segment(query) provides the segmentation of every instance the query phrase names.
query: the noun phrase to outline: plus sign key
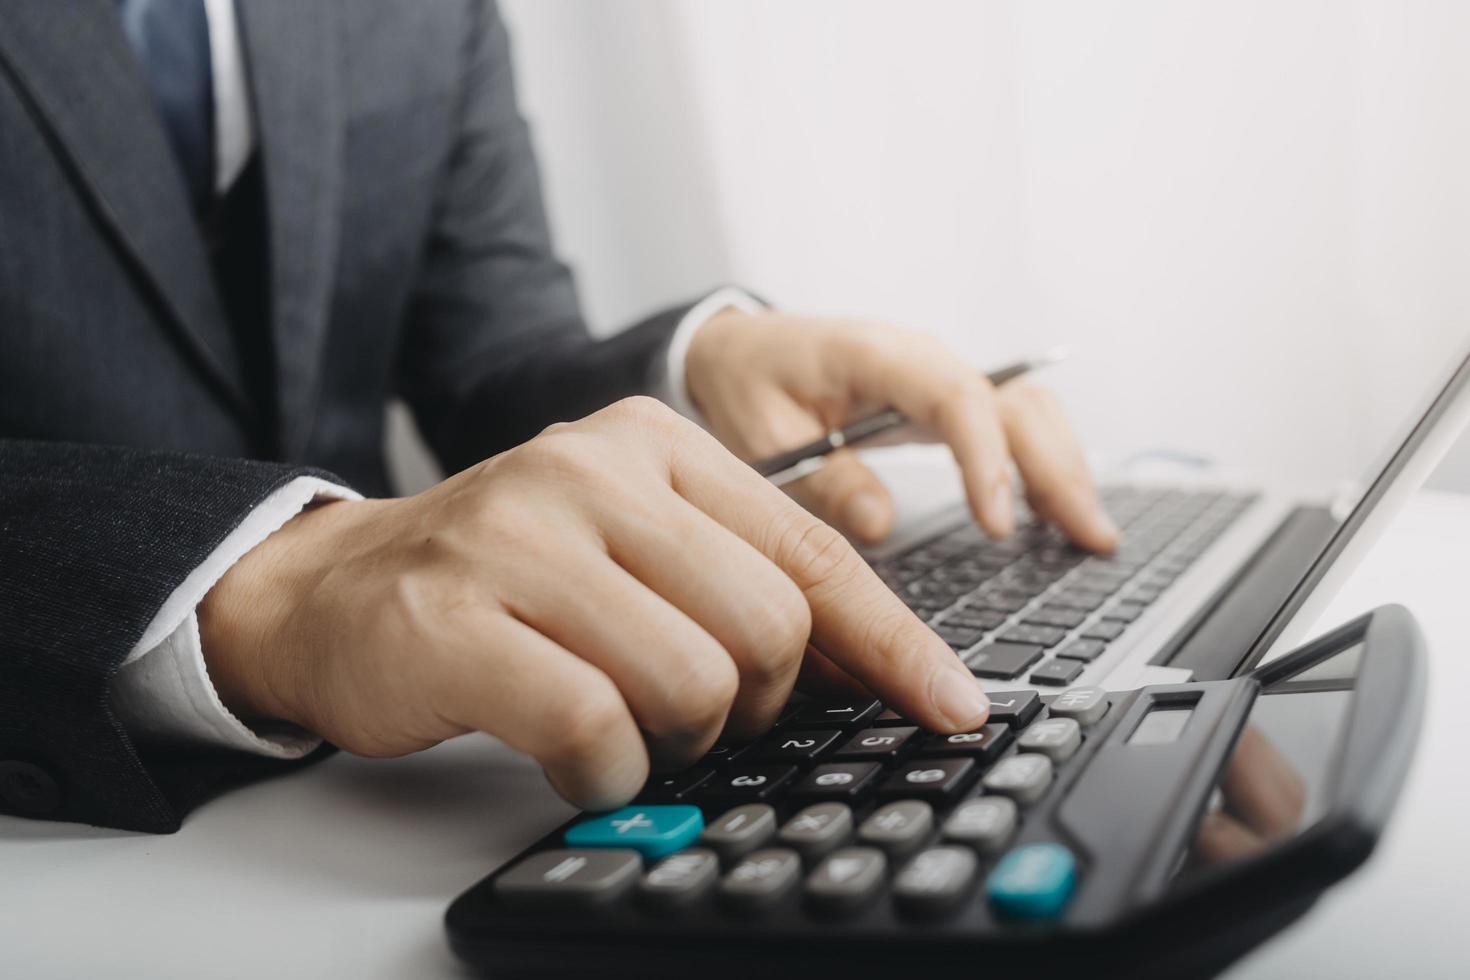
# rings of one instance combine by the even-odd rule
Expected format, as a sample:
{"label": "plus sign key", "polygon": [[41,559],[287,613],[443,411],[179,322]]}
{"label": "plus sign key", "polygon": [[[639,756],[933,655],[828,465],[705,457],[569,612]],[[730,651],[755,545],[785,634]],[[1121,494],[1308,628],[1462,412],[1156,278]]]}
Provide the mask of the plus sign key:
{"label": "plus sign key", "polygon": [[564,838],[566,845],[575,848],[625,848],[637,851],[646,859],[654,860],[683,849],[697,840],[704,826],[702,814],[698,807],[683,805],[653,805],[649,806],[631,806],[580,822],[566,831]]}

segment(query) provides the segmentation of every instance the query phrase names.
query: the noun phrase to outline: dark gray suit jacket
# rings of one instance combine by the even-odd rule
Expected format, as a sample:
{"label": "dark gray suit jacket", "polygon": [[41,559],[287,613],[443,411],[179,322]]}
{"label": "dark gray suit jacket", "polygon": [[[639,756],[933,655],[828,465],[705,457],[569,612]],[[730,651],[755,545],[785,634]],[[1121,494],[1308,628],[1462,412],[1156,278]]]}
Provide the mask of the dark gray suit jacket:
{"label": "dark gray suit jacket", "polygon": [[184,810],[221,788],[286,767],[266,760],[220,755],[194,757],[131,743],[108,709],[108,680],[166,597],[263,496],[299,473],[326,470],[369,494],[386,491],[382,421],[386,400],[401,394],[442,463],[451,471],[648,386],[681,310],[670,310],[601,344],[588,339],[567,268],[553,258],[527,128],[517,112],[506,35],[493,4],[479,0],[239,0],[238,9],[259,138],[261,258],[266,300],[230,305],[112,0],[0,0],[0,811],[158,831],[175,829]]}

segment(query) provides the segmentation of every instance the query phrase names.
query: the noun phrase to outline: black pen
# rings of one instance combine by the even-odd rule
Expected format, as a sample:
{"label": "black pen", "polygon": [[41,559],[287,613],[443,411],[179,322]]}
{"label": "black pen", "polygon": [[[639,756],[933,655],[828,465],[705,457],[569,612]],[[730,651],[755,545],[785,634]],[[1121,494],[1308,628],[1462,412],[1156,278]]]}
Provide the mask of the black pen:
{"label": "black pen", "polygon": [[[753,463],[753,468],[779,487],[814,472],[823,465],[823,458],[834,450],[866,441],[907,424],[910,420],[900,410],[889,408],[857,419],[817,440],[800,447]],[[1055,348],[1040,356],[1009,364],[986,375],[990,383],[997,387],[1020,376],[1064,360],[1070,355],[1066,348]]]}

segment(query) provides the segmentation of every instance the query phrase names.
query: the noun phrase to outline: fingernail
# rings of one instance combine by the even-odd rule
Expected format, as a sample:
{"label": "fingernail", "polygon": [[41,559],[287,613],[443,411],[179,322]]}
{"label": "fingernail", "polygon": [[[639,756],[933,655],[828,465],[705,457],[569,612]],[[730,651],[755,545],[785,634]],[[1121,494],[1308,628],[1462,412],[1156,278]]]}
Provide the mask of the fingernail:
{"label": "fingernail", "polygon": [[1014,527],[1014,511],[1012,497],[1012,489],[1008,483],[1002,482],[991,491],[991,518],[995,525],[998,532],[1004,535],[1011,533]]}
{"label": "fingernail", "polygon": [[969,731],[983,724],[987,716],[990,704],[988,698],[978,682],[964,668],[936,670],[931,680],[931,696],[935,706],[956,731]]}
{"label": "fingernail", "polygon": [[875,541],[881,538],[887,533],[889,520],[889,509],[885,502],[875,493],[866,491],[858,493],[849,499],[844,512],[844,518],[849,528],[859,536],[870,541]]}
{"label": "fingernail", "polygon": [[1109,548],[1115,547],[1121,538],[1121,530],[1108,514],[1104,513],[1098,518],[1097,525],[1100,535],[1109,542]]}

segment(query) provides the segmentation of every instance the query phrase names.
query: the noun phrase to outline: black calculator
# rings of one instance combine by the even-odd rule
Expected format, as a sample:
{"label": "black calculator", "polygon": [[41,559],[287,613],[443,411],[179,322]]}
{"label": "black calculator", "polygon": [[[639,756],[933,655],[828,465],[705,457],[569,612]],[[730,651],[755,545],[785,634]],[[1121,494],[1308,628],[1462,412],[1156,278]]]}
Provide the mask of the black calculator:
{"label": "black calculator", "polygon": [[993,691],[991,721],[979,730],[950,736],[926,732],[875,702],[793,702],[774,731],[749,745],[721,745],[687,771],[654,777],[631,806],[577,817],[474,886],[453,903],[446,918],[452,947],[466,962],[492,976],[894,977],[926,970],[963,970],[985,976],[1192,976],[1213,974],[1305,911],[1323,891],[1363,861],[1376,843],[1412,754],[1423,694],[1425,657],[1413,618],[1400,607],[1383,607],[1296,651],[1232,679],[1111,692],[1095,689]]}

